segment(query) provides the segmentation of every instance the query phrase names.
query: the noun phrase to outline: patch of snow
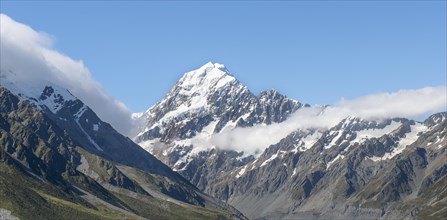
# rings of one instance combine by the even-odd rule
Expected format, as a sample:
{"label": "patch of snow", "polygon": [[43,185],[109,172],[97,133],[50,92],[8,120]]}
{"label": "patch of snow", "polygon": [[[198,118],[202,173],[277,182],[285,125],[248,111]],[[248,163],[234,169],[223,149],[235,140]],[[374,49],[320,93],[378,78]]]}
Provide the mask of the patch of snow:
{"label": "patch of snow", "polygon": [[[186,169],[190,161],[190,159],[189,155],[185,155],[181,157],[180,157],[174,165],[173,168],[174,166],[173,170],[177,172],[178,171],[182,171]],[[185,163],[185,165],[180,169],[175,168],[179,166],[183,163]]]}
{"label": "patch of snow", "polygon": [[416,141],[419,137],[419,133],[427,131],[429,129],[423,124],[418,122],[414,125],[410,126],[411,130],[410,132],[405,134],[405,137],[401,138],[398,143],[397,147],[396,147],[390,152],[386,153],[381,157],[373,156],[375,157],[370,157],[368,158],[375,162],[379,161],[386,160],[390,159],[403,152],[404,149],[409,145],[410,145]]}
{"label": "patch of snow", "polygon": [[324,149],[329,149],[334,146],[336,145],[336,143],[341,136],[342,136],[343,132],[342,130],[338,131],[337,137],[336,135],[327,146],[324,146]]}
{"label": "patch of snow", "polygon": [[[160,122],[167,121],[185,114],[189,111],[187,110],[193,109],[187,106],[189,105],[187,103],[183,103],[174,110],[167,113],[160,119]],[[197,99],[193,99],[196,101],[197,101]],[[203,107],[205,106],[200,106]],[[192,99],[191,101],[193,101]],[[197,107],[196,105],[195,107]]]}
{"label": "patch of snow", "polygon": [[355,123],[355,119],[357,118],[350,116],[347,118],[346,118],[342,126],[341,127],[342,129],[347,128],[350,124]]}
{"label": "patch of snow", "polygon": [[214,132],[215,128],[218,123],[218,122],[219,121],[216,120],[212,121],[206,126],[202,129],[201,134],[202,134],[207,137],[211,137],[211,136]]}
{"label": "patch of snow", "polygon": [[411,125],[411,130],[409,133],[405,134],[405,137],[399,140],[399,146],[403,146],[405,147],[415,142],[419,137],[419,135],[417,135],[421,132],[424,132],[428,130],[426,126],[424,124],[420,123],[416,123],[415,125]]}
{"label": "patch of snow", "polygon": [[335,162],[339,159],[342,158],[340,159],[344,159],[345,156],[340,154],[338,155],[333,159],[327,163],[326,169],[327,169]]}
{"label": "patch of snow", "polygon": [[216,88],[220,88],[236,80],[235,79],[235,78],[231,76],[223,76],[225,77],[221,77],[217,82],[215,86]]}
{"label": "patch of snow", "polygon": [[76,123],[80,129],[82,131],[89,141],[97,150],[102,151],[104,150],[92,139],[88,133],[84,130],[79,122],[79,120],[80,118],[87,109],[87,108],[84,104],[80,109],[75,115],[75,121]]}
{"label": "patch of snow", "polygon": [[136,138],[140,137],[142,135],[155,127],[158,126],[158,123],[155,123],[151,128],[147,127],[145,127],[145,129],[141,132],[137,134]]}
{"label": "patch of snow", "polygon": [[87,106],[85,105],[83,105],[74,116],[75,120],[79,120],[82,115],[84,114],[87,109]]}
{"label": "patch of snow", "polygon": [[295,176],[297,173],[297,168],[294,168],[293,173],[292,171],[292,176]]}
{"label": "patch of snow", "polygon": [[241,169],[236,176],[236,180],[237,179],[243,175],[246,171],[247,165],[246,165],[242,168]]}
{"label": "patch of snow", "polygon": [[99,125],[97,124],[93,124],[93,129],[94,131],[98,131],[99,129]]}
{"label": "patch of snow", "polygon": [[262,167],[266,165],[278,157],[278,153],[271,156],[271,157],[263,162],[260,167]]}
{"label": "patch of snow", "polygon": [[310,149],[321,137],[322,136],[322,132],[318,130],[314,132],[305,136],[305,137],[300,140],[296,146],[296,148],[291,151],[295,153],[299,151],[303,152]]}
{"label": "patch of snow", "polygon": [[350,146],[351,145],[354,143],[361,143],[366,140],[372,138],[378,138],[386,134],[388,134],[400,127],[403,124],[400,122],[392,121],[391,124],[388,125],[381,129],[369,129],[358,131],[356,133],[356,138],[350,142]]}
{"label": "patch of snow", "polygon": [[223,127],[220,132],[224,132],[226,130],[231,130],[235,128],[237,123],[237,121],[228,121]]}
{"label": "patch of snow", "polygon": [[440,117],[438,117],[434,119],[434,121],[437,125],[438,124],[443,121],[445,120],[445,118],[444,114]]}

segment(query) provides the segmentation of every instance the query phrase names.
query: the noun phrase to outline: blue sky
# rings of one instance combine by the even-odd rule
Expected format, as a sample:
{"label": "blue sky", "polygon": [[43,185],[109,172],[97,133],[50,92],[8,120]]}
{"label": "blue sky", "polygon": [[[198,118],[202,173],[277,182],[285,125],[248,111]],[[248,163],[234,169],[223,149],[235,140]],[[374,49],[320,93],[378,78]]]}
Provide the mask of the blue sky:
{"label": "blue sky", "polygon": [[327,2],[291,1],[273,2],[266,1],[222,2],[211,2],[195,1],[191,2],[101,1],[90,2],[82,1],[56,2],[49,1],[35,2],[25,2],[1,1],[1,11],[17,21],[49,34],[55,41],[54,48],[75,59],[81,59],[90,70],[94,77],[116,98],[124,102],[132,111],[143,111],[160,100],[170,88],[185,72],[199,67],[209,61],[223,63],[243,83],[256,94],[263,90],[274,88],[286,95],[302,102],[313,104],[334,104],[343,97],[349,99],[379,92],[391,92],[403,89],[415,89],[427,86],[446,85],[446,1],[365,1],[361,2],[347,1]]}

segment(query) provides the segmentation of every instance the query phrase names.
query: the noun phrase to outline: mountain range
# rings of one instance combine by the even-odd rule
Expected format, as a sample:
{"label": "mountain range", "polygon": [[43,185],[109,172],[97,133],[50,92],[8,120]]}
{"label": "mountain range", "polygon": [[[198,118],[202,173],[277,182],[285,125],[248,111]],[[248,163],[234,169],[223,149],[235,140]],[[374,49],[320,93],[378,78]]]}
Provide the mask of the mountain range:
{"label": "mountain range", "polygon": [[[311,106],[289,98],[275,90],[264,91],[256,95],[238,81],[223,64],[209,62],[198,69],[185,73],[160,102],[143,113],[133,113],[134,134],[129,138],[121,134],[65,88],[43,80],[28,82],[13,70],[0,69],[0,217],[27,219],[124,219],[307,219],[330,218],[387,219],[402,218],[441,219],[447,217],[447,112],[437,113],[420,122],[404,118],[364,118],[354,115],[343,118],[327,126],[317,126],[311,121],[308,126],[300,126],[308,117],[296,117],[304,112],[310,117],[324,120],[330,106]],[[281,130],[282,137],[270,131]]]}
{"label": "mountain range", "polygon": [[[143,113],[133,114],[139,128],[133,140],[203,191],[234,206],[249,218],[290,218],[294,219],[325,218],[369,218],[438,217],[447,216],[446,178],[447,168],[446,152],[447,138],[446,112],[434,114],[422,122],[401,118],[368,119],[351,116],[342,119],[333,125],[325,128],[308,126],[291,131],[275,142],[254,150],[247,148],[227,147],[227,142],[241,145],[231,138],[247,140],[269,138],[269,133],[255,133],[271,126],[282,128],[299,112],[315,108],[286,97],[275,90],[265,91],[256,96],[244,86],[221,64],[210,62],[196,70],[188,72],[173,86],[164,99]],[[327,106],[318,106],[315,116],[324,115]],[[233,132],[242,132],[241,137],[234,135],[224,135]],[[288,123],[301,123],[294,120]]]}

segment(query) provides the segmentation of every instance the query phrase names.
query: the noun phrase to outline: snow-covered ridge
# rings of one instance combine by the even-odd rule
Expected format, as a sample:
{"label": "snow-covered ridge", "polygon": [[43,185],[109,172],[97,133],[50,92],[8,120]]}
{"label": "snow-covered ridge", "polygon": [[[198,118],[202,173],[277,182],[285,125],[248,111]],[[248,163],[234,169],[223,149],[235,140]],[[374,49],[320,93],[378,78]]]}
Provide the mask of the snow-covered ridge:
{"label": "snow-covered ridge", "polygon": [[378,138],[386,134],[388,134],[400,127],[403,124],[400,122],[392,121],[391,124],[388,125],[383,128],[376,128],[361,130],[356,132],[356,137],[355,139],[351,141],[351,143],[355,143],[355,142],[359,143],[370,138]]}
{"label": "snow-covered ridge", "polygon": [[390,159],[403,152],[407,146],[408,146],[414,143],[418,139],[420,134],[429,130],[424,124],[416,122],[415,124],[410,126],[410,132],[406,133],[404,137],[400,138],[397,145],[392,151],[387,153],[381,157],[379,157],[375,156],[370,158],[371,160],[376,161],[380,161]]}
{"label": "snow-covered ridge", "polygon": [[12,93],[16,95],[23,100],[28,100],[35,105],[40,109],[46,108],[52,112],[57,113],[64,105],[68,101],[73,101],[78,99],[73,95],[66,89],[44,80],[40,81],[31,81],[9,70],[0,69],[0,86],[7,88]]}
{"label": "snow-covered ridge", "polygon": [[[21,99],[29,101],[37,107],[38,109],[43,110],[47,109],[54,114],[57,114],[59,110],[66,106],[69,101],[79,100],[66,89],[47,81],[31,80],[24,77],[11,71],[5,71],[2,69],[0,73],[0,86],[4,87]],[[81,131],[88,140],[98,151],[104,151],[93,139],[87,131],[81,126],[80,119],[89,108],[84,103],[74,115],[73,113],[73,119]],[[91,125],[93,131],[97,132],[100,128],[101,123],[99,122]],[[59,117],[60,120],[67,120],[67,119]],[[87,123],[89,119],[85,119]]]}

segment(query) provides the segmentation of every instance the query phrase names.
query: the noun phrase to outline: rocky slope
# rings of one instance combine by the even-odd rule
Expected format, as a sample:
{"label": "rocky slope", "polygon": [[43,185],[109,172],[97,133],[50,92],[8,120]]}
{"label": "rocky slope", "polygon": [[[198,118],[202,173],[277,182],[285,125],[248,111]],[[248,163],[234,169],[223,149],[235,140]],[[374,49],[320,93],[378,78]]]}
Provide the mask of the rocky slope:
{"label": "rocky slope", "polygon": [[115,131],[108,123],[101,121],[91,109],[64,89],[46,82],[27,85],[17,80],[13,72],[1,73],[0,102],[0,208],[11,211],[13,216],[25,219],[46,219],[51,218],[64,219],[81,218],[85,219],[148,218],[182,218],[186,216],[205,219],[214,218],[240,219],[245,217],[232,207],[203,193],[181,176],[127,138]]}
{"label": "rocky slope", "polygon": [[[135,141],[201,189],[210,194],[233,205],[250,218],[375,218],[395,218],[410,217],[435,218],[447,215],[446,159],[447,134],[446,113],[436,114],[421,122],[400,118],[381,120],[368,120],[352,117],[345,118],[337,124],[328,128],[298,129],[285,136],[277,143],[271,145],[262,152],[248,153],[241,150],[225,150],[211,140],[213,136],[238,127],[266,126],[284,122],[298,109],[307,107],[274,91],[263,92],[257,97],[236,80],[222,64],[209,63],[199,69],[186,73],[174,86],[162,101],[144,113],[136,115],[139,126]],[[320,107],[323,113],[326,107]]]}

